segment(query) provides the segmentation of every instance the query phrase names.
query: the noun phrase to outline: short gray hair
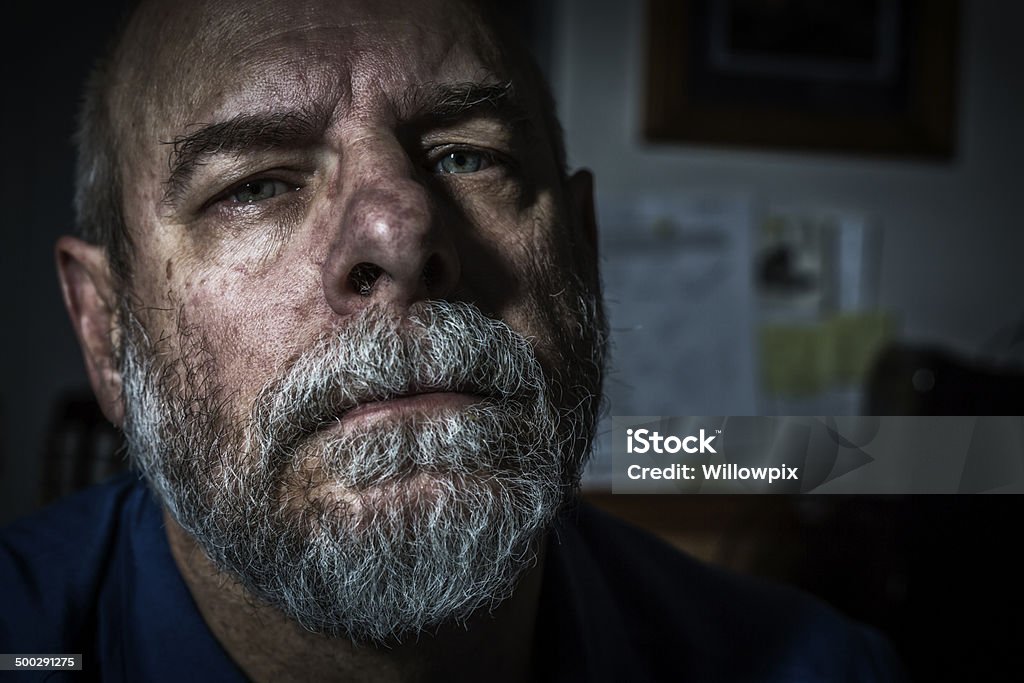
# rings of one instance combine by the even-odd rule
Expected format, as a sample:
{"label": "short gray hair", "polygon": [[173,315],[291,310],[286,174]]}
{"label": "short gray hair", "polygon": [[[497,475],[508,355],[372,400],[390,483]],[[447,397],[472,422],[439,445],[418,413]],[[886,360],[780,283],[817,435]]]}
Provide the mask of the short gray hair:
{"label": "short gray hair", "polygon": [[123,190],[120,166],[117,120],[113,110],[113,87],[118,74],[116,63],[118,48],[124,30],[123,26],[104,54],[96,63],[86,82],[81,102],[74,141],[77,153],[75,172],[74,204],[75,228],[78,235],[87,241],[105,248],[112,274],[119,284],[127,280],[130,273],[131,238],[125,221],[123,209]]}

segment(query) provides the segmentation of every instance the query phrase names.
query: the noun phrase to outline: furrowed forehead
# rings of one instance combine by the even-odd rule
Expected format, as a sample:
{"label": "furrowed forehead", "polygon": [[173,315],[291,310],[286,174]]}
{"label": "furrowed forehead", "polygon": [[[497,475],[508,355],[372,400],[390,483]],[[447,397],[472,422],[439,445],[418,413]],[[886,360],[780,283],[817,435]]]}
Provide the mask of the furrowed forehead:
{"label": "furrowed forehead", "polygon": [[477,12],[462,2],[441,0],[366,3],[358,1],[308,3],[280,2],[217,3],[192,1],[184,4],[147,3],[136,16],[120,49],[121,75],[115,104],[128,128],[148,138],[180,134],[182,127],[206,121],[220,112],[230,116],[238,111],[279,110],[285,106],[320,107],[332,98],[340,100],[370,86],[385,91],[392,81],[430,81],[447,63],[476,63],[478,73],[461,73],[455,80],[480,80],[481,73],[501,71],[502,53]]}

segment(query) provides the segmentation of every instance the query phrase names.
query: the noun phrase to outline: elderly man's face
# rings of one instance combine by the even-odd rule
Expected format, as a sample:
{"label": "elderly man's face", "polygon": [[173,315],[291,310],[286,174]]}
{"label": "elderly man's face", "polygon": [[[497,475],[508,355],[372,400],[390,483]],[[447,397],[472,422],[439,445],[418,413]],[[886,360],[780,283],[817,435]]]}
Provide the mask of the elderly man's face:
{"label": "elderly man's face", "polygon": [[221,568],[234,573],[249,590],[314,630],[382,640],[458,618],[509,594],[535,543],[577,480],[592,433],[600,376],[602,335],[591,232],[576,208],[590,200],[586,178],[562,181],[536,89],[472,11],[449,2],[200,5],[143,12],[132,33],[134,50],[143,50],[116,99],[125,112],[124,211],[134,243],[130,292],[120,304],[125,426],[133,456],[173,514]]}

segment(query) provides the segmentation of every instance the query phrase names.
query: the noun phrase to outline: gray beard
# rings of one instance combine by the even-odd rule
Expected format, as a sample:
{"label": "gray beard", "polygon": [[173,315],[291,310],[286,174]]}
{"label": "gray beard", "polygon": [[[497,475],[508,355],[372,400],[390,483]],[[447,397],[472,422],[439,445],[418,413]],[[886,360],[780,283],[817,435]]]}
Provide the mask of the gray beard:
{"label": "gray beard", "polygon": [[[224,392],[211,381],[212,362],[199,335],[179,333],[181,359],[161,363],[136,319],[126,310],[122,356],[126,435],[132,459],[176,521],[197,540],[217,568],[232,575],[251,594],[314,632],[379,643],[395,642],[448,622],[462,623],[511,595],[522,573],[533,564],[542,536],[577,486],[592,436],[599,388],[602,345],[591,305],[572,329],[596,331],[594,339],[574,339],[569,349],[589,348],[592,356],[573,360],[561,381],[546,377],[527,339],[467,303],[428,302],[413,306],[401,324],[385,309],[371,306],[304,353],[258,394],[245,424],[232,424],[223,411]],[[426,391],[453,391],[476,394],[482,399],[467,407],[431,415],[326,429],[357,404]]]}

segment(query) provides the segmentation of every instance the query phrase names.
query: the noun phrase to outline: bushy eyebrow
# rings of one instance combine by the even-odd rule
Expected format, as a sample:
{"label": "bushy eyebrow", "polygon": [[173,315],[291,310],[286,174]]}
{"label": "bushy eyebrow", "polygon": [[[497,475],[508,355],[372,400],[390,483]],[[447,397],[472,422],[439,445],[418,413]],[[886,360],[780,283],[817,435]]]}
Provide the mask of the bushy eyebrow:
{"label": "bushy eyebrow", "polygon": [[181,196],[197,169],[215,155],[226,154],[240,154],[277,149],[297,149],[310,146],[322,137],[326,122],[326,116],[310,110],[297,110],[249,114],[242,114],[221,122],[204,125],[193,131],[176,137],[172,140],[164,143],[172,146],[169,162],[169,174],[165,184],[164,201],[171,202]]}
{"label": "bushy eyebrow", "polygon": [[[240,114],[224,121],[202,125],[195,130],[163,143],[173,147],[168,161],[169,174],[165,182],[164,201],[171,204],[181,197],[198,168],[214,156],[224,154],[236,155],[278,149],[300,149],[314,145],[323,137],[330,117],[324,112],[301,108],[293,110],[262,113]],[[476,117],[496,118],[517,134],[534,132],[531,118],[526,108],[520,103],[510,82],[495,83],[457,82],[445,84],[429,84],[416,87],[406,94],[399,127],[417,129],[451,125]]]}
{"label": "bushy eyebrow", "polygon": [[519,99],[512,82],[490,83],[468,82],[456,82],[443,84],[427,84],[413,89],[406,98],[405,127],[424,128],[454,124],[476,117],[482,117],[496,119],[517,133],[527,133],[533,131],[533,120],[524,104]]}

